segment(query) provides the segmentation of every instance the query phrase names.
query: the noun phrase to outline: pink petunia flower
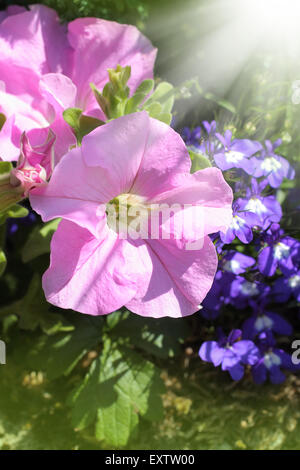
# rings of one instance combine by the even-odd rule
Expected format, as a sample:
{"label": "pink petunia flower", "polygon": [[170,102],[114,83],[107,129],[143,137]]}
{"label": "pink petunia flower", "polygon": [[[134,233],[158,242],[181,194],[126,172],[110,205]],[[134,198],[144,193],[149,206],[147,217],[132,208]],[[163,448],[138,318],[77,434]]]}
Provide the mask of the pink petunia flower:
{"label": "pink petunia flower", "polygon": [[100,91],[108,80],[107,68],[115,68],[118,64],[122,66],[131,65],[131,76],[128,83],[132,94],[143,79],[152,78],[156,51],[151,44],[135,27],[95,18],[79,18],[66,25],[61,25],[55,11],[42,5],[31,5],[28,10],[22,7],[10,7],[0,15],[0,110],[7,118],[0,135],[0,159],[8,161],[18,160],[21,133],[25,131],[30,134],[31,129],[50,127],[57,136],[55,151],[57,161],[76,141],[73,132],[63,119],[62,113],[66,108],[73,107],[81,108],[85,114],[104,119],[104,116],[97,103],[90,86],[91,81]]}
{"label": "pink petunia flower", "polygon": [[[143,316],[158,317],[179,317],[189,315],[195,312],[211,287],[217,267],[216,249],[207,234],[219,231],[226,231],[232,219],[232,191],[218,168],[209,168],[190,174],[190,159],[182,138],[169,126],[148,116],[147,112],[138,112],[112,121],[98,128],[83,138],[82,146],[72,150],[58,163],[47,186],[32,189],[30,193],[31,206],[42,216],[44,221],[59,217],[63,218],[52,239],[50,267],[43,276],[43,286],[48,302],[63,308],[70,308],[86,314],[101,315],[115,311],[124,305],[131,311]],[[124,237],[124,232],[113,225],[108,214],[111,207],[115,207],[117,219],[122,208],[129,214],[134,207],[150,217],[154,206],[162,205],[162,211],[175,204],[180,206],[179,212],[160,217],[158,236],[139,237]],[[187,229],[182,237],[178,236],[181,232],[178,214],[183,215]],[[136,222],[137,215],[130,214],[127,223]],[[175,233],[168,232],[167,221],[171,222]],[[198,240],[202,241],[189,249],[188,245]]]}
{"label": "pink petunia flower", "polygon": [[[11,169],[10,178],[10,184],[14,187],[18,187],[22,192],[22,197],[28,197],[29,191],[33,188],[46,183],[49,179],[52,173],[54,166],[54,145],[56,137],[51,130],[43,129],[38,129],[32,136],[31,142],[25,132],[23,133],[21,139],[20,154],[16,168]],[[35,138],[33,143],[33,135]]]}

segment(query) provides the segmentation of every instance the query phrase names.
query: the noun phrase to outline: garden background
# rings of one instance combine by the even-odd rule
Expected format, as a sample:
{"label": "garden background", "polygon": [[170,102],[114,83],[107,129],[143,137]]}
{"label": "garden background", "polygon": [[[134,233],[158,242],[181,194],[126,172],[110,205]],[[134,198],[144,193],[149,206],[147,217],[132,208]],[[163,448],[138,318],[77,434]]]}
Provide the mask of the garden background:
{"label": "garden background", "polygon": [[[38,254],[30,244],[31,226],[23,224],[7,242],[8,267],[0,282],[2,328],[0,336],[7,344],[7,364],[0,367],[0,449],[92,449],[115,448],[140,449],[300,449],[300,378],[290,373],[282,385],[255,385],[247,373],[242,382],[232,382],[229,375],[201,361],[198,355],[199,346],[215,327],[197,314],[183,320],[145,320],[131,314],[112,314],[104,320],[52,308],[45,302],[40,283],[41,274],[48,265],[49,255],[47,251],[51,229],[44,233]],[[136,25],[158,49],[155,79],[168,81],[176,87],[175,116],[174,126],[179,131],[186,126],[193,127],[214,119],[221,125],[234,128],[239,138],[266,139],[283,138],[283,154],[299,171],[300,137],[299,128],[300,106],[293,102],[293,83],[300,78],[300,56],[287,55],[282,41],[283,31],[277,30],[278,45],[253,41],[250,48],[246,40],[252,33],[250,24],[243,31],[234,22],[233,33],[227,38],[222,28],[233,18],[228,17],[232,12],[223,0],[102,0],[49,0],[39,2],[56,9],[62,20],[69,21],[77,17],[93,16]],[[300,238],[300,216],[285,201],[287,192],[292,190],[299,201],[299,176],[282,187],[285,230],[293,230],[293,237]],[[112,402],[112,392],[116,375],[110,376],[110,371],[118,368],[130,385],[131,397],[126,383],[123,400]],[[98,374],[88,375],[91,368],[100,367],[96,359],[100,352],[108,358],[102,368],[105,378]],[[128,349],[126,372],[114,344]],[[237,312],[226,311],[226,324],[236,327]],[[11,4],[26,5],[33,2],[7,2],[1,2],[2,9]],[[300,324],[294,323],[294,337],[299,338]],[[139,411],[132,410],[132,403],[138,395]],[[95,429],[95,417],[101,413],[110,415],[102,417]],[[96,342],[102,334],[107,343],[100,345]],[[117,425],[120,435],[111,431]]]}

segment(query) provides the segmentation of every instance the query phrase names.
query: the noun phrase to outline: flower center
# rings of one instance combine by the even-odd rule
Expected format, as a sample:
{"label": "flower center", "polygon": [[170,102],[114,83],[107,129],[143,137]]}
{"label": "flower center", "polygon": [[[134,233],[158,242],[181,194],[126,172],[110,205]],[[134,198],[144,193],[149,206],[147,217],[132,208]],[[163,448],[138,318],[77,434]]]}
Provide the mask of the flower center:
{"label": "flower center", "polygon": [[272,328],[273,324],[273,322],[269,317],[265,315],[260,315],[262,316],[258,316],[255,322],[254,326],[257,331],[261,331],[265,329],[269,329]]}
{"label": "flower center", "polygon": [[224,270],[228,272],[234,272],[234,271],[239,269],[240,267],[240,263],[236,260],[227,260],[224,265]]}
{"label": "flower center", "polygon": [[252,296],[250,297],[257,295],[259,292],[257,287],[256,284],[252,283],[248,281],[245,281],[241,286],[241,288],[240,288],[243,295],[248,296]]}
{"label": "flower center", "polygon": [[281,360],[280,357],[273,352],[268,352],[270,353],[266,353],[264,357],[264,364],[268,369],[272,367],[274,365],[278,366],[281,364]]}
{"label": "flower center", "polygon": [[261,164],[261,168],[267,172],[269,172],[268,173],[273,171],[275,172],[280,169],[282,165],[281,164],[275,157],[266,157]]}
{"label": "flower center", "polygon": [[237,230],[241,227],[245,225],[245,221],[240,217],[238,215],[234,215],[234,216],[231,223],[231,227],[233,230]]}
{"label": "flower center", "polygon": [[290,277],[288,281],[289,286],[293,289],[298,288],[296,287],[300,287],[300,277],[299,275],[295,275],[291,277]]}
{"label": "flower center", "polygon": [[235,151],[228,151],[225,153],[225,157],[227,161],[233,163],[237,163],[243,160],[244,156],[241,152]]}
{"label": "flower center", "polygon": [[274,247],[274,258],[278,260],[285,259],[286,259],[289,257],[290,253],[290,247],[287,245],[281,242],[278,242]]}
{"label": "flower center", "polygon": [[248,202],[245,208],[247,210],[251,212],[253,212],[259,215],[260,215],[267,212],[267,208],[266,207],[262,202],[261,200],[255,197],[252,197]]}
{"label": "flower center", "polygon": [[148,217],[149,210],[145,204],[144,205],[145,198],[129,193],[124,193],[112,199],[106,206],[107,223],[109,227],[118,233],[126,231],[128,233],[128,228],[135,229]]}

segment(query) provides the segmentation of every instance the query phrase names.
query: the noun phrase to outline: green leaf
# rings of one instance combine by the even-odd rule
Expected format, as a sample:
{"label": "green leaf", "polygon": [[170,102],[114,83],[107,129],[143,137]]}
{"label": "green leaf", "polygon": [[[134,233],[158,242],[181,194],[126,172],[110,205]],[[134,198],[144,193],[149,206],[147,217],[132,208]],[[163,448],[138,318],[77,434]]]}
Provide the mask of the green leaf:
{"label": "green leaf", "polygon": [[202,154],[200,153],[194,152],[191,150],[189,150],[189,154],[192,161],[192,165],[191,172],[193,173],[196,171],[207,168],[212,166],[208,158]]}
{"label": "green leaf", "polygon": [[[0,219],[5,214],[7,210],[23,199],[21,186],[13,187],[10,182],[10,174],[13,167],[10,162],[4,162],[0,161]],[[4,217],[3,221],[5,221],[7,217]]]}
{"label": "green leaf", "polygon": [[174,90],[173,86],[169,83],[167,82],[161,82],[156,88],[150,97],[147,101],[144,106],[144,109],[148,110],[149,105],[150,105],[155,102],[159,102],[161,104],[162,108],[162,112],[166,113],[170,113],[172,110],[174,102]]}
{"label": "green leaf", "polygon": [[4,161],[0,161],[0,172],[1,178],[4,175],[9,175],[12,169],[13,169],[13,165],[9,162]]}
{"label": "green leaf", "polygon": [[135,112],[140,104],[142,103],[145,98],[145,95],[142,93],[136,93],[130,98],[129,98],[126,104],[125,109],[125,114],[129,114]]}
{"label": "green leaf", "polygon": [[0,276],[2,276],[6,268],[7,262],[5,254],[3,250],[0,250]]}
{"label": "green leaf", "polygon": [[91,116],[87,116],[82,114],[82,110],[79,108],[69,108],[63,112],[63,116],[65,120],[72,128],[76,136],[78,143],[80,144],[84,136],[88,134],[96,128],[104,124],[104,122],[96,118]]}
{"label": "green leaf", "polygon": [[[164,389],[158,371],[154,365],[128,348],[122,348],[105,340],[103,354],[93,362],[89,372],[85,377],[82,383],[74,390],[69,399],[69,403],[72,407],[72,420],[76,429],[82,429],[96,421],[96,426],[95,430],[96,438],[116,448],[124,447],[139,423],[139,417],[144,416],[151,421],[162,418],[163,410],[160,396]],[[151,414],[150,405],[154,409]]]}
{"label": "green leaf", "polygon": [[72,127],[76,134],[79,130],[79,120],[82,113],[82,110],[79,108],[67,108],[63,113],[64,120]]}
{"label": "green leaf", "polygon": [[7,218],[22,218],[27,216],[29,212],[26,208],[18,204],[13,204],[15,205],[10,206],[7,210],[0,214],[0,225],[4,224],[6,222]]}
{"label": "green leaf", "polygon": [[48,380],[53,380],[64,375],[69,375],[74,368],[84,355],[99,343],[101,338],[102,318],[100,318],[96,321],[91,321],[89,317],[78,315],[78,318],[72,323],[73,331],[66,333],[60,333],[50,336],[44,336],[40,341],[38,345],[34,347],[29,356],[29,362],[30,366],[37,370],[41,370],[46,371]]}
{"label": "green leaf", "polygon": [[82,114],[80,117],[79,124],[79,133],[78,138],[79,136],[79,141],[81,142],[84,136],[89,134],[91,132],[98,127],[99,127],[104,124],[104,122],[96,118],[91,116],[87,116]]}
{"label": "green leaf", "polygon": [[159,319],[148,319],[142,318],[127,312],[114,318],[118,319],[112,327],[110,334],[117,339],[123,338],[132,344],[157,357],[164,358],[173,357],[181,353],[181,344],[190,332],[186,322],[181,319],[171,319],[167,318]]}
{"label": "green leaf", "polygon": [[6,116],[2,113],[0,113],[0,130],[2,129],[3,125],[4,125],[6,120]]}
{"label": "green leaf", "polygon": [[19,327],[24,330],[34,331],[39,327],[47,334],[51,335],[61,331],[70,331],[73,327],[65,319],[62,315],[49,311],[50,306],[46,301],[43,293],[40,276],[36,273],[33,277],[28,288],[26,295],[21,299],[16,301],[11,304],[0,309],[0,316],[15,315],[19,316]]}
{"label": "green leaf", "polygon": [[34,227],[27,240],[22,250],[22,262],[26,263],[34,259],[39,256],[50,252],[50,243],[53,235],[56,230],[61,219],[56,219],[46,223],[42,227],[38,226]]}
{"label": "green leaf", "polygon": [[162,105],[158,102],[154,102],[147,106],[146,110],[150,116],[156,119],[158,116],[162,114],[163,110]]}
{"label": "green leaf", "polygon": [[153,89],[154,85],[154,80],[150,79],[146,79],[139,85],[135,93],[141,93],[145,96],[149,94]]}
{"label": "green leaf", "polygon": [[234,106],[229,102],[227,100],[221,99],[217,97],[212,93],[210,92],[208,92],[203,95],[205,99],[212,101],[216,103],[220,106],[234,114],[236,113],[236,110]]}
{"label": "green leaf", "polygon": [[157,117],[157,119],[167,124],[167,125],[171,125],[170,124],[172,120],[172,115],[171,113],[167,113],[166,112],[159,114]]}

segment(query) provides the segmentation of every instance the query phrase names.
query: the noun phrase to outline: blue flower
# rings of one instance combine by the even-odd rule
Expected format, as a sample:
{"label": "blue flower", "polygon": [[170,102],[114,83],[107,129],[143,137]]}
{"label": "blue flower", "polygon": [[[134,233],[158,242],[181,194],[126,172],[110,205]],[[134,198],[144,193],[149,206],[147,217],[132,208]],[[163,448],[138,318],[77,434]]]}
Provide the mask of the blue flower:
{"label": "blue flower", "polygon": [[255,259],[249,256],[243,254],[233,250],[231,250],[226,252],[222,260],[222,267],[224,271],[230,272],[237,275],[243,273],[245,273],[247,269],[255,264]]}
{"label": "blue flower", "polygon": [[300,270],[292,272],[288,277],[281,277],[276,280],[274,284],[272,289],[272,293],[274,296],[275,301],[280,302],[286,302],[292,295],[300,303]]}
{"label": "blue flower", "polygon": [[258,347],[260,354],[260,358],[252,368],[252,375],[255,383],[260,384],[264,383],[269,375],[270,381],[274,384],[281,384],[286,378],[281,369],[294,370],[298,368],[292,364],[291,356],[281,349],[275,348],[276,342],[271,332],[268,331],[260,334]]}
{"label": "blue flower", "polygon": [[266,180],[259,183],[254,179],[252,178],[251,187],[246,190],[246,197],[237,199],[237,203],[239,204],[240,210],[245,212],[246,216],[245,219],[247,223],[247,214],[248,212],[251,219],[253,213],[256,214],[259,219],[259,224],[263,229],[267,229],[269,225],[273,222],[279,222],[282,216],[282,210],[280,204],[274,195],[267,196],[261,195],[267,184]]}
{"label": "blue flower", "polygon": [[224,147],[214,155],[215,164],[223,171],[233,168],[238,168],[243,169],[247,173],[251,175],[254,173],[254,163],[250,157],[262,149],[262,145],[258,142],[245,139],[235,139],[231,142],[232,134],[230,130],[226,130],[223,137],[220,133],[216,133],[216,136]]}
{"label": "blue flower", "polygon": [[240,380],[244,374],[244,364],[254,365],[259,358],[259,351],[252,341],[248,340],[242,340],[238,341],[242,334],[241,330],[236,329],[231,331],[228,337],[221,333],[219,341],[207,341],[202,344],[199,351],[200,358],[204,361],[213,363],[215,367],[221,365],[222,370],[227,370],[230,374],[233,380]]}
{"label": "blue flower", "polygon": [[222,241],[226,244],[231,243],[237,236],[241,242],[247,244],[251,242],[253,238],[252,228],[259,225],[260,221],[259,217],[255,214],[248,211],[242,211],[237,201],[233,205],[233,216],[232,221],[228,229],[225,234],[220,231],[220,237]]}
{"label": "blue flower", "polygon": [[275,273],[278,266],[285,275],[289,275],[295,269],[294,258],[299,250],[300,243],[295,239],[289,236],[285,236],[283,231],[278,224],[272,224],[266,232],[262,236],[262,241],[264,241],[266,245],[260,252],[258,256],[258,267],[260,272],[266,276],[273,276]]}
{"label": "blue flower", "polygon": [[7,219],[6,232],[7,236],[9,237],[13,235],[19,230],[20,226],[25,225],[31,225],[37,221],[37,214],[31,210],[30,210],[27,216],[20,218],[9,218]]}
{"label": "blue flower", "polygon": [[243,337],[249,339],[253,339],[259,334],[263,332],[270,331],[282,335],[288,336],[292,334],[292,328],[291,324],[280,315],[276,313],[272,312],[266,310],[266,304],[268,303],[268,299],[266,298],[261,299],[259,303],[253,302],[250,303],[254,311],[251,317],[246,320],[243,324],[242,329],[243,333]]}
{"label": "blue flower", "polygon": [[196,127],[192,130],[188,127],[184,127],[181,133],[183,139],[188,146],[192,146],[199,147],[202,131],[200,126]]}
{"label": "blue flower", "polygon": [[281,156],[275,154],[275,149],[281,145],[281,139],[279,139],[272,144],[270,140],[265,140],[265,149],[261,153],[260,158],[254,158],[255,166],[254,177],[260,177],[265,176],[270,186],[274,188],[278,188],[281,184],[284,178],[293,179],[295,176],[295,172],[287,160]]}
{"label": "blue flower", "polygon": [[270,287],[260,282],[255,281],[251,282],[240,276],[236,276],[236,277],[231,284],[230,289],[230,303],[239,309],[246,308],[249,304],[252,301],[259,297],[264,297],[268,295],[270,291]]}

